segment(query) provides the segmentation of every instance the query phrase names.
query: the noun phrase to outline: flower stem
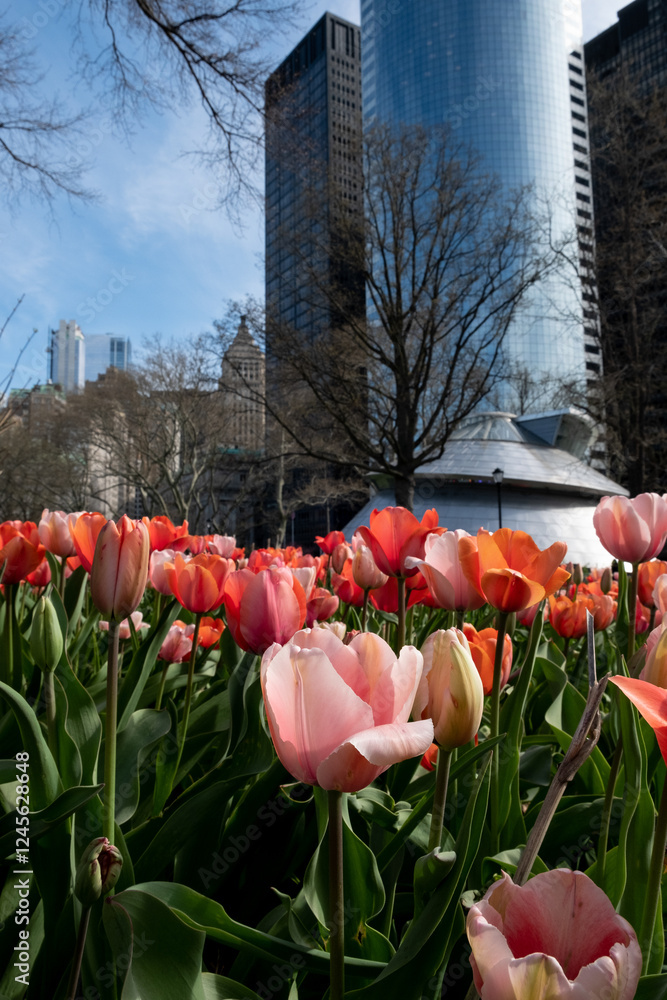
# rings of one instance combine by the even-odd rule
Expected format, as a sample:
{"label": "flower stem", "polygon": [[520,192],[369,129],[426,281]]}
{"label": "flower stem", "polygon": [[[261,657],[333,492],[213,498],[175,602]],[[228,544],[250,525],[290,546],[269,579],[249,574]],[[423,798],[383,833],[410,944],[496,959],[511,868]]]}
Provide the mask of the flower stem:
{"label": "flower stem", "polygon": [[648,886],[646,892],[641,929],[640,942],[644,958],[642,975],[648,974],[656,915],[661,891],[661,886],[667,842],[667,779],[663,786],[656,825],[650,864]]}
{"label": "flower stem", "polygon": [[398,620],[396,638],[396,647],[395,652],[398,657],[400,651],[405,644],[406,608],[406,599],[405,601],[406,586],[405,577],[397,577],[398,610]]}
{"label": "flower stem", "polygon": [[635,639],[636,613],[638,590],[638,580],[639,562],[632,563],[632,571],[630,583],[630,592],[628,598],[628,634],[627,657],[627,662],[629,662],[635,651]]}
{"label": "flower stem", "polygon": [[105,783],[104,796],[104,811],[103,834],[113,844],[115,840],[115,802],[117,711],[118,677],[119,623],[112,617],[109,622],[109,633],[106,705],[104,778]]}
{"label": "flower stem", "polygon": [[364,597],[363,601],[362,612],[361,631],[366,631],[366,626],[368,610],[370,592],[367,588],[364,592]]}
{"label": "flower stem", "polygon": [[75,1000],[85,944],[90,916],[90,907],[83,907],[81,914],[74,955],[67,990],[67,1000]]}
{"label": "flower stem", "polygon": [[[497,626],[497,637],[494,664],[493,684],[491,697],[490,738],[498,736],[500,727],[500,693],[505,634],[507,629],[508,612],[499,611]],[[495,854],[499,847],[499,814],[500,810],[499,797],[499,774],[500,754],[494,752],[491,763],[490,800],[492,848]]]}
{"label": "flower stem", "polygon": [[435,849],[440,849],[442,838],[443,823],[451,761],[452,751],[440,747],[438,753],[436,776],[436,783],[428,847],[429,853]]}
{"label": "flower stem", "polygon": [[59,576],[59,594],[64,603],[65,583],[66,579],[67,557],[62,555],[61,560],[61,570]]}
{"label": "flower stem", "polygon": [[329,897],[330,917],[329,921],[330,989],[329,1000],[344,1000],[344,903],[343,860],[342,792],[334,790],[328,790],[329,822]]}
{"label": "flower stem", "polygon": [[595,872],[595,880],[598,886],[604,889],[608,836],[615,788],[621,763],[623,746],[622,736],[619,735],[611,764],[609,776],[605,792],[597,850],[597,858]]}
{"label": "flower stem", "polygon": [[162,671],[160,685],[156,701],[155,708],[156,710],[160,710],[163,697],[167,671],[169,666],[169,661],[165,661]]}
{"label": "flower stem", "polygon": [[188,671],[182,725],[182,730],[180,739],[177,759],[174,771],[174,778],[176,777],[183,753],[188,727],[191,705],[196,656],[200,626],[202,613],[196,613],[195,627],[192,639],[192,645]]}

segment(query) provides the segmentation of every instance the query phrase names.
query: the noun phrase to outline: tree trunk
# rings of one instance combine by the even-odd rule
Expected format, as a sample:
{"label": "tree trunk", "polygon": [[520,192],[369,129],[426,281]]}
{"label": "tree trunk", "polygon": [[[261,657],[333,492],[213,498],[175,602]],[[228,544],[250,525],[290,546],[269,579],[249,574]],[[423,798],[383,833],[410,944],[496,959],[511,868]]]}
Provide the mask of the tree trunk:
{"label": "tree trunk", "polygon": [[414,474],[403,477],[396,477],[394,486],[396,505],[404,507],[412,512],[414,504],[415,479]]}

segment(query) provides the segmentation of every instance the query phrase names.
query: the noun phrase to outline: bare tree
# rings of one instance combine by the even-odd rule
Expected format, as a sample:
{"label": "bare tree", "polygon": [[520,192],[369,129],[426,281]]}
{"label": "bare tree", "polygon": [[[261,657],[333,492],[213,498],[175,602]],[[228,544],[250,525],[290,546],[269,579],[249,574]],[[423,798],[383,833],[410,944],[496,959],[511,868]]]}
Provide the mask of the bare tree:
{"label": "bare tree", "polygon": [[[539,243],[539,227],[531,216],[529,191],[503,195],[494,180],[481,172],[477,158],[445,129],[404,128],[396,132],[380,126],[367,136],[364,148],[364,213],[352,211],[344,192],[329,184],[329,223],[322,222],[322,197],[316,191],[308,224],[301,225],[288,246],[300,262],[302,294],[327,305],[336,325],[306,340],[270,315],[267,319],[267,348],[277,373],[267,392],[269,410],[305,453],[333,464],[355,464],[360,470],[386,473],[394,479],[397,503],[412,507],[416,469],[442,455],[450,435],[461,419],[487,398],[504,374],[503,342],[529,291],[555,264],[555,254]],[[311,394],[313,417],[308,425],[296,427],[283,417],[285,399],[300,385]],[[368,318],[360,316],[343,275],[358,274],[365,287]]]}
{"label": "bare tree", "polygon": [[220,185],[220,200],[233,209],[240,196],[257,193],[252,180],[261,150],[263,130],[263,83],[270,69],[267,55],[260,50],[268,35],[293,23],[302,6],[294,0],[79,0],[77,13],[64,9],[60,16],[72,18],[74,70],[96,102],[97,108],[68,113],[63,98],[42,95],[39,51],[31,43],[40,36],[33,18],[24,17],[12,23],[7,10],[0,20],[0,164],[7,194],[27,193],[49,199],[59,191],[80,199],[94,196],[80,183],[87,164],[75,151],[74,142],[99,115],[99,103],[113,109],[115,126],[131,134],[138,118],[148,106],[162,111],[185,109],[199,102],[211,126],[206,144],[195,152],[215,169]]}

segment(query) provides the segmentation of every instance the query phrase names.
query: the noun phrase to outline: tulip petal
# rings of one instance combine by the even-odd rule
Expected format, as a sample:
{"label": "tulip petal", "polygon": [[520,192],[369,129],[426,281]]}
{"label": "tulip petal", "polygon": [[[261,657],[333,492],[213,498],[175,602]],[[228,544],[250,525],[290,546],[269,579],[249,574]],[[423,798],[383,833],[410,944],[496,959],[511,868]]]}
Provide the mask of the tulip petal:
{"label": "tulip petal", "polygon": [[340,639],[329,629],[318,628],[300,630],[292,637],[291,642],[298,647],[311,649],[318,648],[325,653],[336,671],[349,687],[363,700],[368,703],[370,699],[370,683],[351,642],[350,646],[342,645]]}
{"label": "tulip petal", "polygon": [[521,610],[541,600],[545,595],[544,588],[541,584],[527,578],[521,573],[511,569],[494,569],[484,572],[481,579],[482,588],[489,603],[500,610],[509,613]]}
{"label": "tulip petal", "polygon": [[667,691],[643,680],[618,675],[610,678],[610,682],[618,686],[631,701],[654,730],[663,758],[667,764]]}
{"label": "tulip petal", "polygon": [[471,908],[467,921],[467,934],[473,950],[471,962],[475,984],[484,999],[491,998],[495,1000],[517,1000],[508,973],[508,965],[514,958],[502,931],[502,922],[494,909],[483,900]]}
{"label": "tulip petal", "polygon": [[412,757],[422,756],[431,745],[433,738],[433,726],[430,719],[418,722],[389,724],[363,730],[348,739],[323,760],[317,769],[317,784],[326,789],[354,792],[364,788],[380,774],[394,764]]}
{"label": "tulip petal", "polygon": [[[516,1000],[565,1000],[572,1000],[572,987],[559,964],[552,956],[544,954],[532,954],[524,958],[510,962],[507,967],[508,974]],[[496,996],[489,989],[488,996]]]}
{"label": "tulip petal", "polygon": [[[262,685],[270,729],[277,753],[286,768],[298,779],[310,784],[317,783],[317,765],[341,744],[347,733],[365,729],[373,724],[372,710],[341,678],[324,652],[319,649],[301,649],[289,643],[272,656],[264,655],[261,668]],[[273,647],[266,652],[273,653]]]}

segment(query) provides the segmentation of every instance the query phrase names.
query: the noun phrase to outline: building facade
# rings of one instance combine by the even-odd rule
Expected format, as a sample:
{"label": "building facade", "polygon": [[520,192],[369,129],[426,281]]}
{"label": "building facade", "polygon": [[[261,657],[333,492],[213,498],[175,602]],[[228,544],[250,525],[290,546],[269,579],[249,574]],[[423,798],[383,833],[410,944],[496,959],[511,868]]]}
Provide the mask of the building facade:
{"label": "building facade", "polygon": [[108,334],[85,334],[85,381],[93,381],[110,367],[126,371],[130,367],[132,358],[131,343],[130,339]]}
{"label": "building facade", "polygon": [[635,494],[648,491],[664,492],[667,487],[667,396],[662,359],[667,349],[667,168],[667,0],[636,0],[618,11],[618,21],[586,44],[585,53],[591,121],[591,154],[596,236],[596,275],[600,306],[600,335],[605,375],[603,385],[609,458],[613,474]]}
{"label": "building facade", "polygon": [[265,356],[249,331],[245,316],[242,316],[235,338],[223,356],[219,388],[223,396],[223,406],[228,415],[226,439],[222,444],[226,449],[237,452],[262,452],[265,441]]}
{"label": "building facade", "polygon": [[[454,136],[481,155],[481,168],[499,179],[505,191],[530,185],[537,199],[550,201],[552,234],[557,239],[573,234],[575,224],[586,242],[592,242],[592,218],[582,45],[580,0],[505,0],[423,0],[395,5],[383,0],[361,0],[362,87],[364,124],[371,122],[441,127],[446,122]],[[541,378],[585,380],[586,363],[596,366],[594,337],[587,338],[592,352],[586,353],[581,288],[555,278],[542,284],[509,330],[503,346],[507,363]],[[514,409],[511,391],[498,401],[507,409]]]}
{"label": "building facade", "polygon": [[51,330],[50,337],[50,342],[47,349],[49,355],[48,366],[48,378],[51,383],[59,385],[63,391],[68,392],[78,391],[83,389],[85,381],[85,345],[84,336],[78,324],[74,320],[68,321],[60,320],[58,330]]}

